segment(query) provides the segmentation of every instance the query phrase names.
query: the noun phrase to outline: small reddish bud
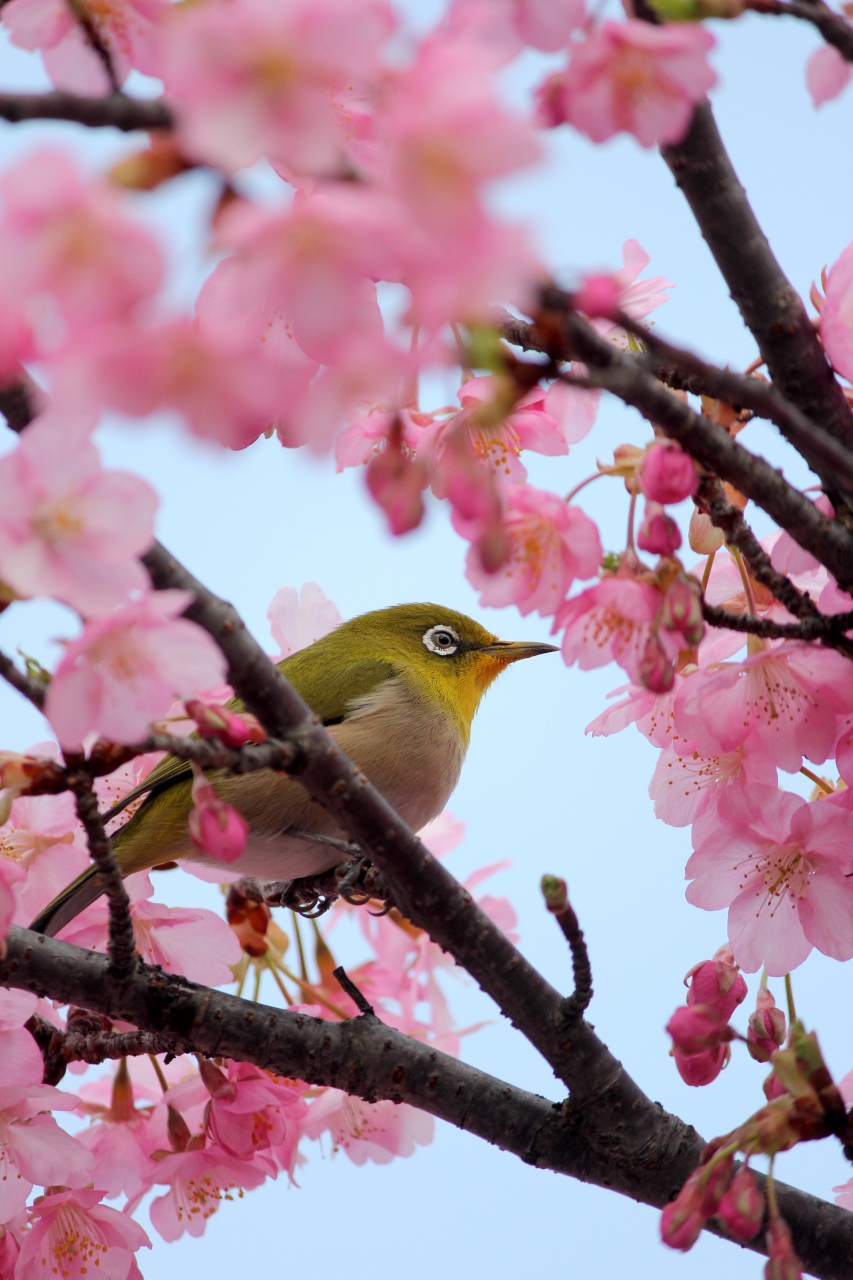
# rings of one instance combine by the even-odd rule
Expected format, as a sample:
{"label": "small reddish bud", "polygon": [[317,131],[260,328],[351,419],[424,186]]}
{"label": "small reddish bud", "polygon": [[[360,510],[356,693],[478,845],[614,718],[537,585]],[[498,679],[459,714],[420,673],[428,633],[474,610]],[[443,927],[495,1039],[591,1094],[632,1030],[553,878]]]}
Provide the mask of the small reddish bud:
{"label": "small reddish bud", "polygon": [[747,985],[736,966],[730,960],[718,952],[714,959],[697,964],[686,976],[685,983],[689,982],[687,1005],[705,1004],[713,1006],[722,1021],[728,1022],[737,1007],[747,995]]}
{"label": "small reddish bud", "polygon": [[387,447],[372,458],[367,468],[366,478],[369,491],[376,502],[386,514],[391,532],[397,536],[406,533],[419,526],[424,514],[423,490],[426,478],[422,465],[403,447],[400,427],[398,422],[388,439]]}
{"label": "small reddish bud", "polygon": [[765,1267],[765,1280],[802,1280],[802,1265],[794,1250],[789,1229],[783,1219],[778,1216],[770,1220],[766,1238],[768,1250],[768,1261]]}
{"label": "small reddish bud", "polygon": [[679,502],[695,493],[698,487],[699,477],[692,460],[675,442],[656,442],[647,452],[640,473],[641,486],[648,499],[665,505]]}
{"label": "small reddish bud", "polygon": [[755,1010],[748,1019],[747,1047],[751,1057],[760,1062],[768,1062],[775,1051],[784,1043],[787,1031],[786,1019],[783,1011],[776,1007],[774,998],[767,988],[761,988],[758,993]]}
{"label": "small reddish bud", "polygon": [[673,1051],[673,1057],[680,1076],[686,1084],[692,1087],[700,1087],[708,1085],[714,1081],[727,1064],[731,1055],[728,1043],[721,1043],[714,1049],[692,1054],[685,1054],[678,1050]]}
{"label": "small reddish bud", "polygon": [[580,290],[573,297],[574,306],[591,318],[600,317],[612,318],[618,312],[621,291],[611,275],[598,274],[584,276]]}
{"label": "small reddish bud", "polygon": [[689,1176],[675,1200],[669,1203],[663,1210],[660,1225],[662,1242],[671,1248],[686,1252],[692,1247],[699,1235],[706,1220],[702,1210],[702,1203],[704,1198],[703,1171],[700,1167]]}
{"label": "small reddish bud", "polygon": [[688,645],[694,646],[699,644],[704,634],[704,622],[702,609],[701,585],[691,576],[680,573],[667,588],[661,611],[661,625],[669,631],[680,633]]}
{"label": "small reddish bud", "polygon": [[171,1147],[174,1152],[182,1152],[186,1150],[191,1138],[191,1132],[185,1120],[179,1111],[167,1104],[167,1133]]}
{"label": "small reddish bud", "polygon": [[672,664],[666,655],[657,637],[653,635],[648,638],[637,668],[637,672],[640,684],[654,693],[666,693],[673,687],[675,672]]}
{"label": "small reddish bud", "polygon": [[201,737],[216,737],[226,745],[236,749],[250,741],[257,743],[265,740],[266,734],[255,717],[249,713],[236,714],[220,704],[206,703],[196,699],[191,699],[185,703],[186,712],[196,721]]}
{"label": "small reddish bud", "polygon": [[785,1095],[787,1091],[775,1072],[771,1072],[769,1076],[764,1081],[762,1086],[765,1096],[769,1102]]}
{"label": "small reddish bud", "polygon": [[248,825],[243,817],[230,805],[218,797],[213,787],[201,773],[194,778],[192,794],[194,804],[188,819],[189,833],[194,844],[213,858],[228,863],[236,861],[244,851],[248,834]]}
{"label": "small reddish bud", "polygon": [[637,535],[637,544],[641,550],[663,556],[671,556],[678,550],[682,542],[681,532],[675,521],[668,515],[660,504],[649,501],[646,504],[643,521]]}
{"label": "small reddish bud", "polygon": [[234,1101],[236,1094],[236,1087],[212,1061],[203,1057],[198,1057],[199,1072],[203,1083],[212,1098]]}
{"label": "small reddish bud", "polygon": [[765,1210],[764,1198],[750,1169],[744,1166],[732,1179],[718,1206],[717,1213],[729,1232],[739,1240],[746,1241],[752,1239],[758,1231],[763,1221]]}
{"label": "small reddish bud", "polygon": [[734,1034],[731,1028],[721,1020],[715,1008],[710,1005],[685,1005],[677,1009],[668,1023],[666,1029],[672,1038],[674,1047],[684,1054],[690,1055],[709,1049],[714,1049],[721,1043],[732,1039]]}
{"label": "small reddish bud", "polygon": [[710,1218],[717,1212],[719,1205],[731,1182],[734,1164],[734,1157],[733,1152],[705,1164],[704,1194],[702,1204],[702,1209],[705,1216]]}

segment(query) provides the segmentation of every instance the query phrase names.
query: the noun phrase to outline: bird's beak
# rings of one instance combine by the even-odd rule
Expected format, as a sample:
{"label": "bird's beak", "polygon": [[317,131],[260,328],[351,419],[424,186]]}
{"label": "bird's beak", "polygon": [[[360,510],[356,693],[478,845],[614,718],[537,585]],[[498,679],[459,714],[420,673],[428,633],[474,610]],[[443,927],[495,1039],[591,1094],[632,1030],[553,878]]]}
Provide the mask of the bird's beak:
{"label": "bird's beak", "polygon": [[558,647],[550,644],[535,642],[511,642],[497,641],[481,648],[480,652],[494,656],[508,663],[513,662],[546,653],[558,651]]}

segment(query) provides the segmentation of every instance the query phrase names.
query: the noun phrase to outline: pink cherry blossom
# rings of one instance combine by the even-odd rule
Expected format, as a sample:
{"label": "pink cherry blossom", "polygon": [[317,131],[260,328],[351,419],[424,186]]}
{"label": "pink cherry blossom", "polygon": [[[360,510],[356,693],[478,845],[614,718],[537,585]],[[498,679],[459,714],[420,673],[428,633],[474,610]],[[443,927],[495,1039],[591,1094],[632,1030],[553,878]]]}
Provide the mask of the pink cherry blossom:
{"label": "pink cherry blossom", "polygon": [[[608,736],[622,730],[631,724],[635,724],[639,732],[658,748],[666,748],[677,738],[674,727],[673,714],[674,691],[663,694],[656,694],[641,686],[625,685],[606,695],[610,698],[626,695],[621,701],[614,703],[591,722],[584,731],[594,736]],[[676,676],[674,690],[678,687],[681,677]]]}
{"label": "pink cherry blossom", "polygon": [[653,586],[628,577],[607,576],[598,584],[565,602],[556,614],[553,631],[565,629],[562,645],[563,657],[568,666],[576,662],[582,670],[593,669],[615,660],[635,679],[649,641],[654,636],[654,622],[661,604],[661,593]]}
{"label": "pink cherry blossom", "polygon": [[[782,530],[773,542],[771,557],[772,566],[779,572],[790,575],[799,575],[820,569],[819,563],[813,555],[800,547],[786,530]],[[834,508],[828,497],[821,493],[815,500],[815,505],[822,514],[831,518],[836,514]]]}
{"label": "pink cherry blossom", "polygon": [[395,1156],[406,1157],[413,1155],[417,1145],[429,1145],[434,1137],[434,1120],[431,1116],[404,1103],[398,1104],[387,1100],[371,1103],[337,1089],[327,1089],[311,1105],[303,1130],[307,1137],[317,1139],[324,1132],[329,1132],[335,1151],[342,1150],[355,1165],[362,1165],[368,1161],[378,1164],[388,1164]]}
{"label": "pink cherry blossom", "polygon": [[582,25],[585,17],[583,0],[513,0],[515,25],[519,35],[526,44],[544,52],[554,52],[566,46],[571,32]]}
{"label": "pink cherry blossom", "polygon": [[149,580],[137,557],[149,548],[153,540],[153,520],[158,500],[153,488],[132,474],[102,469],[98,451],[90,440],[94,419],[54,409],[42,415],[23,433],[16,448],[0,460],[0,577],[21,596],[52,595],[87,616],[103,613],[123,602],[131,591],[144,590]]}
{"label": "pink cherry blossom", "polygon": [[699,483],[699,477],[692,460],[675,442],[656,442],[646,453],[639,474],[641,485],[648,499],[661,504],[678,503],[695,493]]}
{"label": "pink cherry blossom", "polygon": [[[40,51],[46,72],[54,85],[71,93],[96,96],[110,94],[112,88],[100,58],[93,49],[72,9],[60,0],[11,0],[2,13],[2,22],[9,32],[12,43],[22,48]],[[157,23],[166,5],[163,0],[89,0],[79,6],[109,51],[118,82],[123,84],[132,68],[156,75]]]}
{"label": "pink cherry blossom", "polygon": [[[535,610],[543,616],[551,616],[561,604],[576,577],[588,578],[597,572],[602,553],[597,527],[582,511],[554,495],[528,485],[505,484],[501,490],[504,502],[503,529],[508,545],[508,556],[498,572],[488,573],[476,546],[471,548],[466,559],[466,573],[473,586],[480,591],[480,604],[498,607],[514,602],[524,616]],[[454,515],[454,527],[466,537],[465,522]]]}
{"label": "pink cherry blossom", "polygon": [[277,662],[306,647],[338,627],[343,619],[337,608],[316,583],[310,582],[304,584],[300,592],[291,587],[282,587],[275,594],[267,612],[272,638],[279,648]]}
{"label": "pink cherry blossom", "polygon": [[44,148],[28,153],[3,175],[0,185],[0,261],[5,288],[29,300],[30,312],[38,316],[42,343],[52,347],[68,330],[78,343],[82,328],[128,314],[139,302],[157,292],[163,272],[160,249],[148,232],[125,217],[116,190],[87,180],[64,151]]}
{"label": "pink cherry blossom", "polygon": [[675,286],[664,277],[652,277],[643,280],[637,279],[650,261],[650,256],[635,239],[628,239],[622,246],[623,266],[610,275],[587,276],[583,278],[581,290],[575,295],[575,305],[592,317],[595,329],[618,347],[626,348],[629,344],[629,334],[610,317],[617,309],[638,322],[670,299],[666,290]]}
{"label": "pink cherry blossom", "polygon": [[768,758],[757,738],[750,737],[734,750],[710,756],[702,756],[693,743],[677,739],[661,752],[649,788],[649,794],[654,803],[655,817],[673,826],[685,826],[694,822],[726,787],[732,784],[775,786],[777,779],[776,766]]}
{"label": "pink cherry blossom", "polygon": [[390,531],[397,536],[410,532],[420,524],[425,512],[425,508],[422,494],[428,480],[421,464],[412,458],[409,451],[401,444],[399,431],[392,431],[387,447],[374,455],[367,466],[366,479],[368,489],[375,502],[386,514]]}
{"label": "pink cherry blossom", "polygon": [[582,43],[573,47],[567,70],[551,78],[540,90],[542,122],[554,126],[566,120],[595,141],[602,142],[621,131],[631,132],[644,147],[681,141],[688,128],[694,109],[718,79],[704,57],[715,44],[714,37],[700,25],[676,23],[654,26],[632,19],[622,23],[607,21]]}
{"label": "pink cherry blossom", "polygon": [[53,1110],[72,1110],[76,1104],[74,1096],[38,1082],[0,1086],[0,1222],[6,1222],[20,1212],[34,1186],[58,1184],[84,1186],[91,1178],[94,1163],[91,1156],[75,1138],[65,1132],[46,1111]]}
{"label": "pink cherry blossom", "polygon": [[274,1174],[274,1167],[236,1158],[215,1147],[164,1154],[155,1164],[149,1182],[170,1186],[166,1194],[153,1200],[150,1207],[151,1222],[163,1239],[169,1242],[177,1240],[186,1232],[195,1238],[203,1234],[207,1221],[218,1209],[222,1200],[230,1200],[244,1191],[260,1186],[269,1172]]}
{"label": "pink cherry blossom", "polygon": [[826,803],[809,803],[790,793],[754,785],[729,787],[721,794],[716,807],[699,818],[693,829],[694,852],[687,865],[688,901],[709,911],[727,907],[729,936],[736,962],[749,973],[763,965],[771,976],[781,976],[802,963],[814,947],[840,961],[853,958],[853,887],[847,877],[853,860],[853,814]]}
{"label": "pink cherry blossom", "polygon": [[[102,813],[111,808],[144,780],[163,757],[163,752],[154,752],[138,756],[112,773],[95,779],[94,784]],[[127,821],[145,800],[143,796],[131,803],[107,823],[106,830],[110,835]],[[179,723],[171,726],[172,732],[179,735],[183,726]],[[192,721],[186,720],[185,725],[187,732],[192,732]]]}
{"label": "pink cherry blossom", "polygon": [[853,709],[853,699],[845,659],[835,652],[798,643],[785,642],[773,649],[764,649],[735,664],[718,664],[696,672],[680,686],[675,708],[675,724],[684,739],[694,739],[701,754],[712,755],[733,751],[753,732],[770,760],[789,773],[799,769],[803,756],[819,764],[828,758],[836,737],[836,716]]}
{"label": "pink cherry blossom", "polygon": [[44,1075],[44,1062],[39,1048],[24,1024],[36,1012],[37,998],[30,993],[18,990],[1,990],[0,995],[0,1087],[11,1085],[15,1086],[35,1084],[40,1085]]}
{"label": "pink cherry blossom", "polygon": [[65,748],[77,748],[91,732],[115,741],[130,743],[142,737],[151,721],[165,714],[175,696],[184,700],[200,689],[223,681],[226,667],[223,655],[208,634],[195,624],[179,617],[192,598],[189,593],[178,591],[152,592],[88,624],[79,639],[69,643],[46,694],[46,713]]}
{"label": "pink cherry blossom", "polygon": [[818,108],[839,95],[846,87],[853,75],[853,67],[832,45],[822,44],[811,54],[806,67],[806,85],[811,96],[814,107]]}
{"label": "pink cherry blossom", "polygon": [[[131,901],[131,914],[137,951],[145,962],[162,967],[166,972],[179,974],[193,981],[214,987],[233,981],[232,965],[237,964],[241,954],[239,944],[232,930],[220,916],[204,908],[172,908],[149,901],[153,891],[149,877],[142,872],[127,878],[126,885]],[[101,898],[83,911],[59,933],[62,939],[93,950],[106,951],[109,913],[105,898]]]}
{"label": "pink cherry blossom", "polygon": [[421,441],[424,428],[430,425],[433,416],[404,409],[394,411],[384,407],[372,407],[366,414],[351,423],[338,434],[335,441],[335,459],[338,472],[350,467],[369,464],[372,459],[387,449],[391,437],[396,429],[399,433],[401,445],[413,458]]}
{"label": "pink cherry blossom", "polygon": [[24,1280],[28,1276],[60,1272],[64,1280],[80,1280],[95,1273],[104,1280],[140,1280],[140,1274],[133,1255],[142,1247],[150,1247],[150,1240],[142,1227],[126,1214],[100,1204],[105,1194],[98,1190],[63,1190],[37,1199],[30,1211],[33,1221],[32,1229],[24,1236],[16,1272],[16,1280]]}
{"label": "pink cherry blossom", "polygon": [[89,353],[88,360],[96,394],[108,405],[128,415],[144,417],[164,408],[180,413],[193,434],[234,449],[245,448],[271,427],[291,392],[301,393],[307,385],[308,373],[297,363],[290,369],[267,358],[261,346],[244,342],[236,348],[228,339],[205,327],[197,320],[181,319],[144,331],[118,330],[111,332]]}
{"label": "pink cherry blossom", "polygon": [[90,863],[82,831],[77,820],[73,796],[67,792],[53,796],[22,796],[13,802],[9,819],[0,829],[0,853],[22,871],[26,877],[15,888],[15,922],[25,925]]}
{"label": "pink cherry blossom", "polygon": [[820,329],[821,339],[826,352],[835,369],[849,381],[853,379],[853,244],[850,244],[843,252],[829,272],[826,282],[826,295],[820,315]]}
{"label": "pink cherry blossom", "polygon": [[[111,1081],[102,1077],[100,1081],[82,1086],[79,1110],[94,1121],[78,1135],[78,1139],[94,1158],[94,1182],[110,1199],[124,1194],[131,1200],[145,1188],[151,1168],[150,1156],[157,1144],[151,1132],[151,1106],[137,1107],[127,1063],[126,1058],[120,1062]],[[109,1082],[108,1102],[98,1100]]]}
{"label": "pink cherry blossom", "polygon": [[418,833],[422,842],[435,857],[442,858],[458,846],[461,842],[464,836],[466,825],[464,821],[457,819],[449,809],[445,809]]}
{"label": "pink cherry blossom", "polygon": [[393,27],[389,6],[380,0],[261,0],[213,0],[205,5],[172,12],[166,29],[161,74],[170,97],[176,102],[181,140],[189,155],[232,170],[266,158],[303,174],[343,174],[346,170],[346,100],[372,84],[378,73],[378,56]]}
{"label": "pink cherry blossom", "polygon": [[248,1063],[226,1062],[227,1075],[210,1062],[200,1062],[201,1075],[210,1095],[207,1116],[208,1131],[222,1149],[231,1155],[244,1160],[249,1159],[257,1152],[272,1149],[278,1163],[289,1173],[293,1171],[302,1125],[309,1111],[301,1089]]}

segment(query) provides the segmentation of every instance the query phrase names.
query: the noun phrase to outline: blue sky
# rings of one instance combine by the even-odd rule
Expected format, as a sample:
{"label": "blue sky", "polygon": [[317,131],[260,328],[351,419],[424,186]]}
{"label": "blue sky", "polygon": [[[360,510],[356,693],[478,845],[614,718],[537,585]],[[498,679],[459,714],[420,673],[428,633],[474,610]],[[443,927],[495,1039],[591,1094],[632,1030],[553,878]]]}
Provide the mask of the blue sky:
{"label": "blue sky", "polygon": [[[656,756],[635,731],[593,741],[583,731],[624,677],[616,668],[582,675],[554,656],[512,668],[490,692],[475,724],[470,757],[451,807],[467,824],[466,840],[451,862],[457,874],[506,857],[513,865],[492,883],[518,906],[523,951],[556,985],[566,987],[570,970],[565,945],[542,908],[537,886],[543,871],[565,875],[589,943],[596,989],[589,1019],[647,1092],[709,1137],[729,1129],[762,1103],[763,1069],[736,1051],[732,1065],[710,1089],[690,1090],[677,1077],[662,1026],[683,997],[682,974],[725,940],[725,916],[697,911],[683,900],[683,876],[690,834],[656,822],[646,790]],[[324,1159],[312,1143],[298,1189],[274,1182],[221,1209],[200,1241],[161,1244],[139,1259],[148,1280],[177,1280],[191,1271],[218,1280],[240,1273],[318,1276],[460,1280],[553,1272],[640,1280],[760,1275],[757,1257],[706,1238],[684,1259],[659,1245],[655,1212],[601,1191],[529,1167],[441,1124],[431,1147],[384,1167],[354,1168],[343,1155]],[[316,580],[346,616],[396,602],[429,599],[464,609],[509,639],[547,639],[546,622],[480,609],[462,574],[464,548],[439,508],[406,540],[389,539],[355,472],[335,477],[332,466],[262,441],[241,455],[224,455],[187,440],[168,422],[147,427],[107,424],[100,434],[106,460],[149,477],[162,497],[158,534],[210,587],[235,602],[259,640],[268,641],[265,610],[278,586]],[[621,242],[635,236],[651,254],[650,271],[675,281],[672,300],[657,314],[660,330],[735,368],[754,357],[753,344],[661,158],[625,138],[597,148],[565,130],[547,139],[548,161],[501,189],[496,198],[507,212],[530,221],[547,260],[560,271],[619,266]],[[810,29],[767,18],[714,25],[721,44],[712,58],[723,82],[713,97],[719,122],[743,181],[786,271],[802,292],[853,238],[853,201],[848,148],[853,92],[815,114],[804,89],[803,66],[818,38]],[[452,997],[461,1023],[492,1017],[490,1026],[462,1043],[465,1058],[509,1081],[555,1099],[561,1095],[546,1066],[471,984],[455,984]],[[799,1011],[818,1034],[837,1078],[853,1067],[852,970],[816,955],[794,976]],[[207,178],[190,173],[144,204],[169,241],[179,275],[178,296],[188,294],[199,277],[198,230],[212,194]],[[566,490],[623,440],[642,443],[650,433],[639,417],[606,403],[594,432],[564,460],[532,459],[531,479],[555,490]],[[37,139],[62,139],[95,165],[132,148],[135,140],[58,125],[0,126],[0,165]],[[0,645],[52,659],[51,637],[71,634],[73,618],[56,605],[19,605],[0,617]],[[824,1196],[850,1174],[837,1147],[821,1144],[799,1149],[779,1162],[779,1176]],[[23,747],[45,735],[39,717],[3,687],[0,691],[0,747]],[[617,546],[625,519],[622,487],[601,482],[590,490],[587,508],[601,523],[605,545]],[[34,88],[43,83],[37,59],[0,44],[0,84]],[[792,479],[806,484],[806,472],[766,427],[751,425],[741,438],[753,448],[767,449]],[[177,873],[156,886],[170,903],[215,903],[215,891]],[[540,68],[533,57],[514,73],[510,89],[518,94]],[[359,958],[355,942],[341,959]]]}

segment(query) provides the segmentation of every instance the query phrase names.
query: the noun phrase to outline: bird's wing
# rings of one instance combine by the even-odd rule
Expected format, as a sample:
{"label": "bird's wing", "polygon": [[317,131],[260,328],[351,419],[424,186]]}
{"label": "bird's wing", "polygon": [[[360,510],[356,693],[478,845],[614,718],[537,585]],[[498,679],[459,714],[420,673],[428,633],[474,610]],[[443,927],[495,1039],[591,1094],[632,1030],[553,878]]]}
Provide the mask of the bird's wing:
{"label": "bird's wing", "polygon": [[[385,681],[395,676],[396,672],[392,664],[379,660],[367,659],[354,663],[347,663],[335,679],[329,680],[329,664],[319,661],[313,645],[292,655],[278,664],[278,669],[284,674],[326,727],[341,723],[346,717],[349,709]],[[151,771],[143,781],[109,809],[103,816],[105,821],[109,821],[140,797],[146,796],[146,804],[152,799],[192,776],[191,763],[168,755]],[[226,705],[237,714],[245,708],[240,698],[231,698]]]}

